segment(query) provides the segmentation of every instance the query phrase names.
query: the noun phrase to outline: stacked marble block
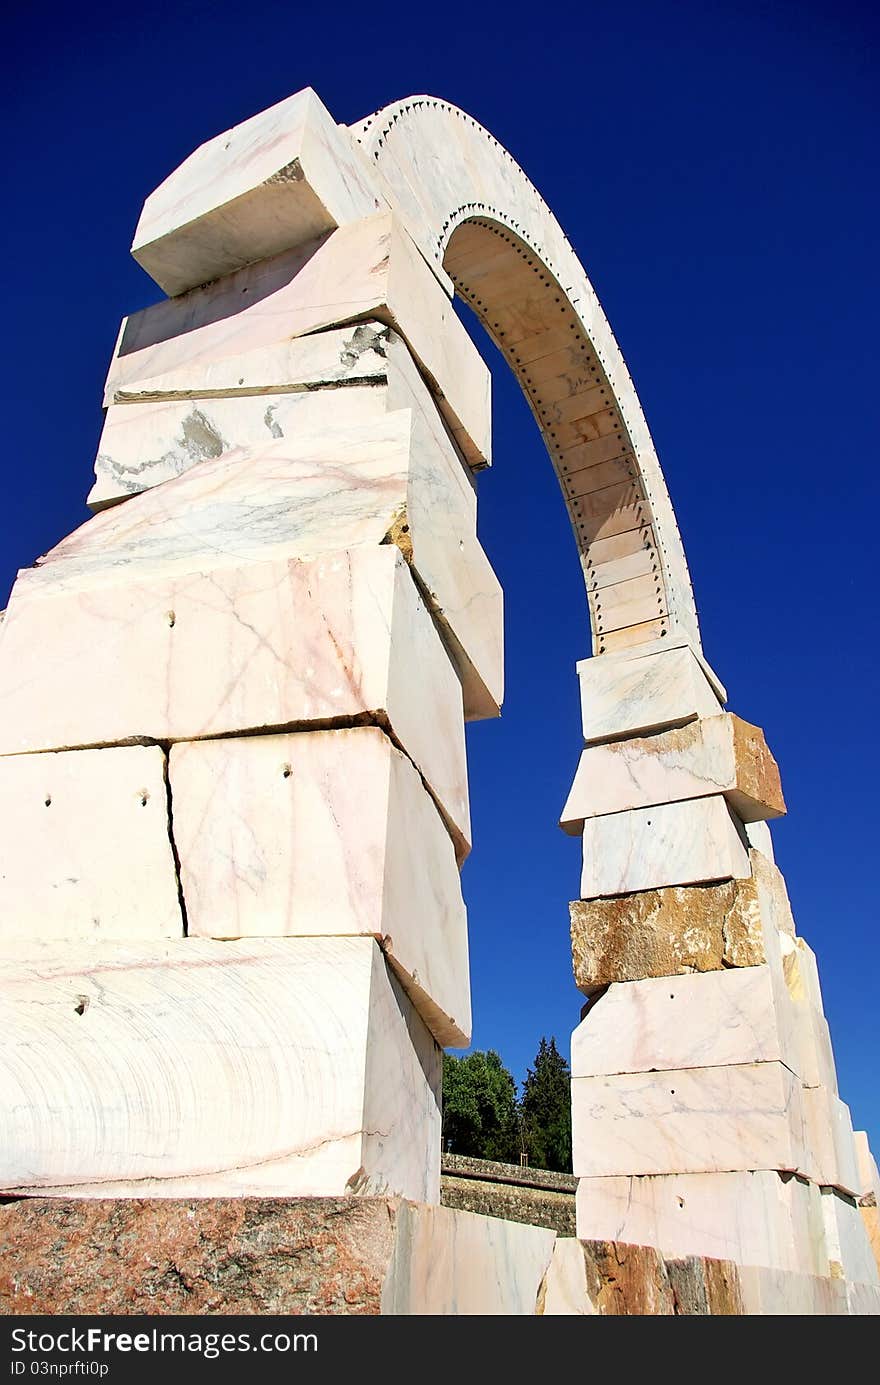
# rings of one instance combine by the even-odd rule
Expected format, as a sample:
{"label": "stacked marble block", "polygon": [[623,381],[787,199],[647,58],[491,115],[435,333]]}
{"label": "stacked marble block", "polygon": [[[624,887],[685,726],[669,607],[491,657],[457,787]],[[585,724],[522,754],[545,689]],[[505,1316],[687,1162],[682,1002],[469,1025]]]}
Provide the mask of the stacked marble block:
{"label": "stacked marble block", "polygon": [[489,463],[489,375],[437,278],[359,170],[353,144],[308,91],[201,148],[147,200],[134,253],[172,297],[124,319],[110,367],[90,519],[17,578],[0,635],[0,795],[4,825],[0,879],[0,1101],[6,1114],[0,1177],[3,1192],[91,1196],[328,1195],[371,1192],[439,1202],[441,1045],[466,1045],[471,1035],[467,927],[458,871],[471,846],[463,721],[498,714],[502,679],[502,592],[477,539],[473,469]]}
{"label": "stacked marble block", "polygon": [[579,666],[585,746],[562,820],[565,830],[584,835],[581,899],[570,905],[575,979],[590,1001],[572,1042],[574,1173],[578,1175],[577,1224],[579,1237],[654,1245],[666,1254],[712,1256],[772,1272],[845,1279],[854,1293],[877,1294],[880,1281],[856,1204],[860,1183],[849,1111],[840,1099],[814,954],[796,934],[783,877],[774,863],[767,821],[785,812],[778,771],[760,730],[723,711],[726,693],[703,660],[686,642],[671,642],[586,661]]}

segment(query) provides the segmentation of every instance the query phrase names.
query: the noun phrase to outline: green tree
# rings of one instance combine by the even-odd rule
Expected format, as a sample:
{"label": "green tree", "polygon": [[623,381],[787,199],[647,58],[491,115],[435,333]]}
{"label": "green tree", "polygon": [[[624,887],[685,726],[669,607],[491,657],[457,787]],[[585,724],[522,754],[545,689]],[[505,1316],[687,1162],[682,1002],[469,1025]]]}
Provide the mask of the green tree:
{"label": "green tree", "polygon": [[562,1172],[571,1172],[571,1104],[570,1073],[567,1061],[558,1051],[554,1037],[549,1042],[542,1036],[533,1068],[529,1069],[524,1083],[520,1108],[523,1140],[531,1166]]}
{"label": "green tree", "polygon": [[502,1161],[519,1160],[519,1126],[515,1082],[496,1051],[476,1051],[462,1058],[443,1054],[443,1148],[455,1153]]}

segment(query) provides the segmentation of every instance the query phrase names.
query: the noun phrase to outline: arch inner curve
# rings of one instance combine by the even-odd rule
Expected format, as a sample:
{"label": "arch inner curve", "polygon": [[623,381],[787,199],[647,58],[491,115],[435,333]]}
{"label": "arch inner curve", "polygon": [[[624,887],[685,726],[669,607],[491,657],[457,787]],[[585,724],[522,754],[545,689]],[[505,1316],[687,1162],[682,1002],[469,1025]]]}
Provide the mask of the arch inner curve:
{"label": "arch inner curve", "polygon": [[415,97],[386,108],[352,129],[406,215],[408,229],[446,284],[471,307],[513,371],[528,400],[557,475],[574,532],[587,590],[594,653],[601,654],[679,636],[701,653],[698,625],[686,560],[666,487],[638,398],[613,334],[580,262],[540,195],[506,150],[469,115],[433,97]]}

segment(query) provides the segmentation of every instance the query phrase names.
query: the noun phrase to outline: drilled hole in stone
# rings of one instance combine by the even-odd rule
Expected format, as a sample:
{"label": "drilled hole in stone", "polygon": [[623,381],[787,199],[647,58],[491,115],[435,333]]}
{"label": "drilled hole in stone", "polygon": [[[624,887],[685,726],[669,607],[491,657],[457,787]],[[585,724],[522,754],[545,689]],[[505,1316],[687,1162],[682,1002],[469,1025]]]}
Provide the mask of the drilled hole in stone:
{"label": "drilled hole in stone", "polygon": [[284,764],[282,768],[282,777],[287,778],[291,777],[292,771],[290,764]]}
{"label": "drilled hole in stone", "polygon": [[141,806],[146,806],[148,802],[149,798],[149,793],[145,790],[141,790],[139,796]]}
{"label": "drilled hole in stone", "polygon": [[51,806],[52,800],[51,795],[47,794],[44,801],[45,806],[47,807]]}
{"label": "drilled hole in stone", "polygon": [[166,617],[169,627],[174,627],[176,620],[176,615],[173,610],[166,613]]}
{"label": "drilled hole in stone", "polygon": [[78,995],[74,1006],[74,1010],[76,1014],[81,1016],[84,1015],[89,1005],[89,997],[85,995]]}

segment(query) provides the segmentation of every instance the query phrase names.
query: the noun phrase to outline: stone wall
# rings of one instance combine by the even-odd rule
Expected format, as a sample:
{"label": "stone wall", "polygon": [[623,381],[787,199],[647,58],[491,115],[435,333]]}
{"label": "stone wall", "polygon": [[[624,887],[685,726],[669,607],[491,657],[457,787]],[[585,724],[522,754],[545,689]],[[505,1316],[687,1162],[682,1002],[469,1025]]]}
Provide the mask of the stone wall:
{"label": "stone wall", "polygon": [[441,1203],[448,1207],[553,1229],[561,1236],[575,1236],[575,1193],[577,1180],[571,1175],[444,1153],[441,1162]]}

